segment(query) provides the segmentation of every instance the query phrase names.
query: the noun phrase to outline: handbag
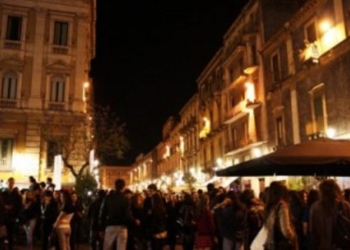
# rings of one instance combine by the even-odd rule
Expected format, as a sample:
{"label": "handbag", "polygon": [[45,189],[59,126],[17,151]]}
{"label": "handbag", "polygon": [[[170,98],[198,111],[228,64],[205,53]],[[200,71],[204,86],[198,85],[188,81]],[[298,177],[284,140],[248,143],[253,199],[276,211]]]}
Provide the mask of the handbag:
{"label": "handbag", "polygon": [[7,229],[5,225],[1,225],[0,228],[0,239],[6,238],[7,236]]}
{"label": "handbag", "polygon": [[53,230],[49,236],[48,239],[48,244],[49,248],[50,248],[54,247],[58,245],[58,238],[57,233],[55,229],[53,229]]}
{"label": "handbag", "polygon": [[278,216],[281,203],[280,203],[277,208],[276,211],[276,217],[274,223],[274,233],[273,231],[274,237],[274,250],[295,250],[296,248],[296,242],[285,237],[282,232],[281,229],[280,225],[279,216]]}
{"label": "handbag", "polygon": [[258,233],[252,242],[250,246],[250,250],[264,250],[264,245],[267,239],[268,232],[265,226],[263,225]]}

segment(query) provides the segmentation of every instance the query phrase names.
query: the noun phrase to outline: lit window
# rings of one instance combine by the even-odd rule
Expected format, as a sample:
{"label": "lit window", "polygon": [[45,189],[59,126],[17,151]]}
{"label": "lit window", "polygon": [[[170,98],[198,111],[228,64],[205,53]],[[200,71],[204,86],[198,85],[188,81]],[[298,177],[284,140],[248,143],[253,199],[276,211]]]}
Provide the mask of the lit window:
{"label": "lit window", "polygon": [[325,129],[325,121],[323,103],[323,96],[315,96],[313,100],[313,109],[315,120],[316,131],[319,132],[323,132]]}
{"label": "lit window", "polygon": [[4,99],[16,99],[17,87],[17,74],[13,72],[8,72],[10,73],[5,73],[3,79],[1,91],[1,98]]}
{"label": "lit window", "polygon": [[6,39],[6,40],[19,41],[21,40],[22,24],[22,18],[18,16],[8,16],[7,22]]}
{"label": "lit window", "polygon": [[54,45],[67,46],[68,44],[68,22],[66,22],[56,21],[54,24],[54,34],[53,43]]}
{"label": "lit window", "polygon": [[7,169],[11,168],[11,163],[13,147],[13,140],[11,139],[0,139],[0,169]]}

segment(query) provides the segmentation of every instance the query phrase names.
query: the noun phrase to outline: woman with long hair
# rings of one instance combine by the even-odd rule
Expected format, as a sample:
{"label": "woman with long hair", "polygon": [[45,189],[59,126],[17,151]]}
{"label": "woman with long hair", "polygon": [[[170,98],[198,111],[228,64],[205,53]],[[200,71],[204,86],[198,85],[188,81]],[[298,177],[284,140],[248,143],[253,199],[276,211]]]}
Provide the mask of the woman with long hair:
{"label": "woman with long hair", "polygon": [[336,245],[339,244],[335,240],[338,233],[335,233],[335,220],[337,216],[337,212],[341,209],[343,215],[350,219],[350,207],[349,203],[344,200],[341,190],[337,183],[334,180],[328,179],[321,182],[319,186],[320,199],[313,204],[311,208],[310,217],[310,230],[312,238],[312,249],[317,250],[340,249],[344,250],[346,249],[350,249],[350,244],[346,247]]}
{"label": "woman with long hair", "polygon": [[62,190],[61,193],[61,199],[62,205],[60,211],[60,212],[53,227],[56,231],[58,238],[60,249],[61,250],[70,250],[70,241],[71,231],[70,222],[74,214],[74,208],[72,204],[72,201],[70,193],[66,190]]}
{"label": "woman with long hair", "polygon": [[42,249],[44,250],[48,250],[49,248],[49,236],[53,229],[53,225],[57,218],[59,211],[58,205],[55,200],[54,200],[52,191],[48,190],[45,190],[44,193],[43,201],[40,208],[41,209],[42,231]]}
{"label": "woman with long hair", "polygon": [[198,198],[195,209],[196,232],[195,243],[195,249],[200,250],[208,250],[212,249],[214,245],[215,231],[214,221],[213,216],[210,209],[209,196],[206,194],[201,194]]}
{"label": "woman with long hair", "polygon": [[303,225],[303,234],[305,238],[304,244],[304,248],[307,250],[312,250],[312,239],[310,231],[310,214],[311,208],[314,203],[319,200],[319,194],[318,190],[317,190],[311,189],[313,190],[310,190],[308,195],[307,198],[307,202],[303,212],[303,217],[302,221]]}
{"label": "woman with long hair", "polygon": [[223,250],[244,250],[244,243],[247,236],[247,210],[245,205],[241,201],[237,192],[233,191],[227,192],[225,200],[221,204],[216,205],[216,209],[222,210],[218,214],[221,218],[221,224],[223,239]]}
{"label": "woman with long hair", "polygon": [[287,187],[283,183],[278,181],[275,181],[270,184],[267,195],[267,199],[265,209],[265,224],[267,231],[267,239],[265,245],[265,249],[270,250],[270,249],[279,250],[298,250],[298,244],[295,229],[293,228],[292,217],[289,202],[289,193]]}
{"label": "woman with long hair", "polygon": [[27,245],[27,249],[29,250],[33,249],[33,236],[37,218],[39,213],[39,209],[40,203],[37,202],[34,192],[35,191],[29,190],[25,192],[24,197],[24,205],[22,213],[22,221],[24,230],[26,234]]}

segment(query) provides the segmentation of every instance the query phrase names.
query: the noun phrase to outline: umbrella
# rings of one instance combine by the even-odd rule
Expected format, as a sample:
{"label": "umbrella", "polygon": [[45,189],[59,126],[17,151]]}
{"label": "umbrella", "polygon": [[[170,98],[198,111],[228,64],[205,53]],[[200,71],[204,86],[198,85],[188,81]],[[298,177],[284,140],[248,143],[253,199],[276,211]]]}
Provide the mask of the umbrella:
{"label": "umbrella", "polygon": [[323,138],[322,139],[307,141],[284,148],[258,158],[241,163],[216,172],[216,176],[269,176],[273,175],[288,176],[350,176],[350,140],[335,140]]}

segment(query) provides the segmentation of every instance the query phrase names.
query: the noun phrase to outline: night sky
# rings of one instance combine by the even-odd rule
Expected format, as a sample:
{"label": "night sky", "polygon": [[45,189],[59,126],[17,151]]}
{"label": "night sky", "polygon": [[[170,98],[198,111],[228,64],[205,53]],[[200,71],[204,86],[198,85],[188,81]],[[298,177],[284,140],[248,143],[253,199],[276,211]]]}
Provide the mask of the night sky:
{"label": "night sky", "polygon": [[169,116],[178,114],[181,109],[197,90],[196,80],[222,44],[224,35],[247,0],[217,0],[159,1],[153,0],[133,1],[121,0],[115,1],[97,0],[97,12],[96,57],[92,65],[92,77],[94,81],[95,100],[98,104],[111,106],[121,120],[126,123],[128,136],[132,148],[127,154],[125,159],[113,164],[132,164],[138,154],[150,152],[161,140],[162,127]]}

